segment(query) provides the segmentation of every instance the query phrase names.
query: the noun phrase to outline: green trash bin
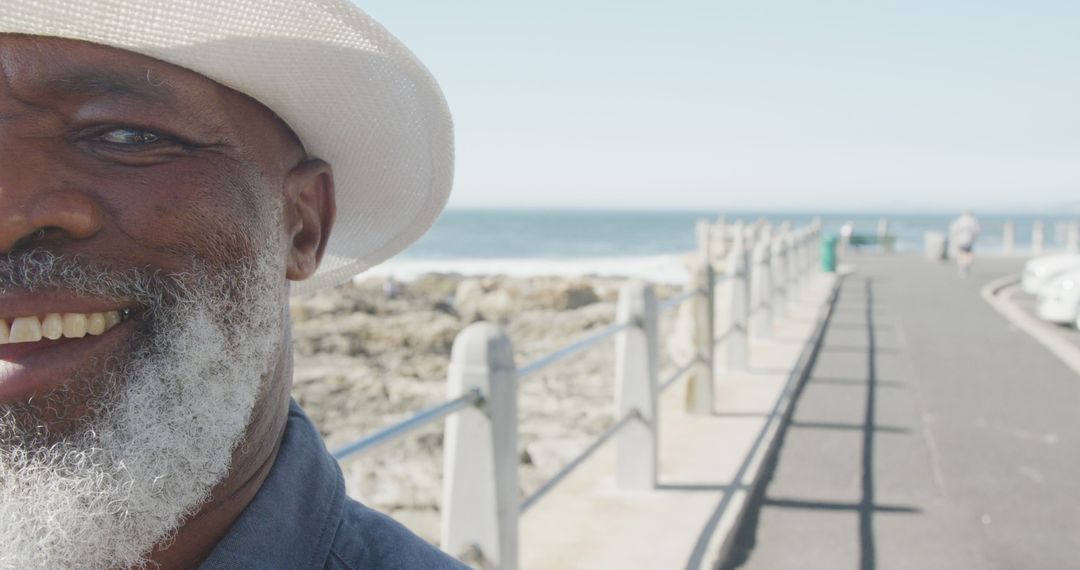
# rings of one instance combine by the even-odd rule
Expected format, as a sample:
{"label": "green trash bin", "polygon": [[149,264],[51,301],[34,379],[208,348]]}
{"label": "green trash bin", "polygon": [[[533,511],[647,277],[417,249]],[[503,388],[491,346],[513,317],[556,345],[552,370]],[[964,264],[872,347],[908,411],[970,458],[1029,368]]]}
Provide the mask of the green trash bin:
{"label": "green trash bin", "polygon": [[828,235],[821,243],[821,256],[822,270],[826,272],[835,273],[837,262],[837,246],[839,238],[835,235]]}

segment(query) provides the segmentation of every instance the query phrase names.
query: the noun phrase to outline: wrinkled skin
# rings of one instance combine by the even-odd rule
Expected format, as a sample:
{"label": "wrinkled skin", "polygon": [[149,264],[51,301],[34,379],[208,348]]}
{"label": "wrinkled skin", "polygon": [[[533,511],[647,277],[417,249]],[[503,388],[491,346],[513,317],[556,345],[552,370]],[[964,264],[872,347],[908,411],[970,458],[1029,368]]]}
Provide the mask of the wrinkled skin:
{"label": "wrinkled skin", "polygon": [[[329,165],[307,157],[293,134],[275,115],[257,102],[193,72],[130,52],[69,40],[0,34],[0,254],[32,248],[87,258],[119,269],[136,268],[183,274],[198,262],[213,267],[229,268],[256,250],[250,239],[259,220],[276,219],[286,265],[281,281],[306,279],[316,271],[334,219],[333,177]],[[190,568],[205,558],[256,493],[275,458],[285,428],[292,368],[287,319],[283,319],[280,349],[269,366],[242,445],[235,450],[229,476],[212,491],[212,499],[187,520],[169,545],[160,545],[150,558],[164,568]],[[27,304],[27,295],[0,295],[0,316]],[[88,413],[76,406],[64,414]],[[266,213],[280,207],[278,217]],[[58,423],[78,418],[57,418]]]}

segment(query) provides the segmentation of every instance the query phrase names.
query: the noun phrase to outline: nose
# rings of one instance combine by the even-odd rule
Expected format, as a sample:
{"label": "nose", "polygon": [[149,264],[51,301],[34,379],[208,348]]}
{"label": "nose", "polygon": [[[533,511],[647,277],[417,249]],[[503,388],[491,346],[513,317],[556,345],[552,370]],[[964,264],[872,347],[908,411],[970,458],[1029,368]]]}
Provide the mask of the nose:
{"label": "nose", "polygon": [[0,134],[0,253],[8,253],[16,249],[30,246],[41,238],[85,240],[101,231],[104,215],[96,200],[85,192],[66,187],[63,174],[65,168],[49,157],[57,155],[29,141],[14,141]]}

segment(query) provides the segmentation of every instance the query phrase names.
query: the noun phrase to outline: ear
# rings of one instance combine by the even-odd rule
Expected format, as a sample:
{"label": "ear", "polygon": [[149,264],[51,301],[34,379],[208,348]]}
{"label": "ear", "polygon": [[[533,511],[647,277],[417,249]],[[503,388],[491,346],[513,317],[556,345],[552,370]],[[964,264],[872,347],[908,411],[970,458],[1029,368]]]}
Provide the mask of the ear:
{"label": "ear", "polygon": [[284,223],[289,245],[286,272],[287,280],[300,281],[308,278],[315,273],[322,258],[336,215],[335,193],[332,170],[329,164],[321,160],[311,159],[300,163],[287,174],[284,186]]}

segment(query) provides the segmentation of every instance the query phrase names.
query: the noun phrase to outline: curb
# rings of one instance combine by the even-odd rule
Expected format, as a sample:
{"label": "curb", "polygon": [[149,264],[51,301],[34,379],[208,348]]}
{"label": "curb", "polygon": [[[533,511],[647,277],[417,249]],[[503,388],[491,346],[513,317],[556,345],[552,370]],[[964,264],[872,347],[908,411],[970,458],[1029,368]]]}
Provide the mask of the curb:
{"label": "curb", "polygon": [[987,303],[1012,323],[1042,345],[1076,373],[1080,376],[1080,348],[1067,341],[1051,330],[1047,329],[1045,324],[1011,302],[1010,297],[1015,291],[1021,277],[1017,274],[1003,277],[990,282],[981,289],[980,294]]}

